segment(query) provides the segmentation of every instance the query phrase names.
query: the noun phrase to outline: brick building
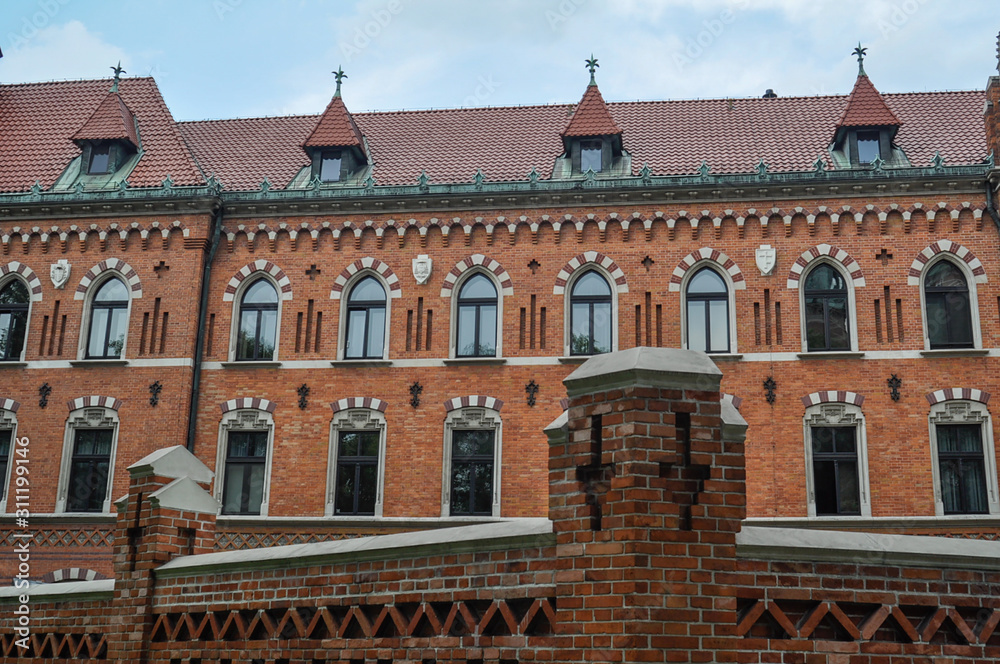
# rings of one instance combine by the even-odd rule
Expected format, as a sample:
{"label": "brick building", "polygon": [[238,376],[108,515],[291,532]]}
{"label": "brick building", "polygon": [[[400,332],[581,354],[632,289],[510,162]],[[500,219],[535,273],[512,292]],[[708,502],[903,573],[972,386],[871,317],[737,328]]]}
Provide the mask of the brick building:
{"label": "brick building", "polygon": [[[705,350],[722,372],[722,397],[748,421],[746,525],[996,538],[1000,518],[991,395],[1000,390],[1000,219],[997,215],[1000,79],[992,75],[985,91],[881,94],[861,66],[852,91],[838,96],[605,103],[593,73],[579,104],[352,114],[339,90],[321,115],[175,123],[152,78],[1,85],[0,98],[0,443],[4,547],[15,542],[18,452],[28,450],[33,581],[96,579],[113,574],[114,500],[128,492],[128,466],[166,447],[182,444],[215,475],[207,490],[220,505],[210,546],[220,552],[548,516],[550,447],[542,430],[567,408],[562,381],[588,357],[643,346]],[[3,555],[0,577],[14,576],[18,561]]]}

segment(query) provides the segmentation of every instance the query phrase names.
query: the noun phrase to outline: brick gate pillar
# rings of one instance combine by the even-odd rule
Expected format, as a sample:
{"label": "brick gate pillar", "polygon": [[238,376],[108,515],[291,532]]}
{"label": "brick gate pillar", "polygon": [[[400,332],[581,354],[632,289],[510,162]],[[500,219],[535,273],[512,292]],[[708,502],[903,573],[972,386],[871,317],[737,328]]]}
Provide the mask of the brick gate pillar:
{"label": "brick gate pillar", "polygon": [[637,348],[591,358],[564,380],[570,403],[565,418],[546,429],[550,439],[550,512],[557,538],[558,629],[575,647],[555,655],[560,662],[733,662],[732,637],[736,622],[736,598],[731,583],[735,568],[735,536],[746,513],[743,446],[746,423],[729,403],[720,404],[720,371],[704,353],[660,348]]}

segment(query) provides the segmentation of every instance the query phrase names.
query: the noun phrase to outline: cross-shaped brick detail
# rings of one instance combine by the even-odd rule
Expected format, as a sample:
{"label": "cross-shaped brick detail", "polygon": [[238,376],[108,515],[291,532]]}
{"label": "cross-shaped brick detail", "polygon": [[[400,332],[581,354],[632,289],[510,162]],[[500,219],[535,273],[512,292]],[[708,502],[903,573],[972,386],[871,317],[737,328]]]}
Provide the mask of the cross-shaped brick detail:
{"label": "cross-shaped brick detail", "polygon": [[169,271],[169,267],[162,259],[157,266],[156,264],[153,269],[156,274],[157,278],[161,278],[162,275],[161,272]]}
{"label": "cross-shaped brick detail", "polygon": [[892,259],[893,255],[884,248],[882,248],[880,253],[875,256],[876,260],[880,260],[884,266],[888,264],[888,261]]}
{"label": "cross-shaped brick detail", "polygon": [[542,266],[540,264],[537,260],[533,259],[527,265],[533,274],[535,274],[537,269]]}
{"label": "cross-shaped brick detail", "polygon": [[655,262],[651,257],[647,255],[640,263],[644,266],[647,271],[649,271],[651,267]]}
{"label": "cross-shaped brick detail", "polygon": [[317,268],[316,264],[312,264],[310,268],[304,272],[309,276],[310,280],[315,280],[317,275],[321,274],[321,269]]}

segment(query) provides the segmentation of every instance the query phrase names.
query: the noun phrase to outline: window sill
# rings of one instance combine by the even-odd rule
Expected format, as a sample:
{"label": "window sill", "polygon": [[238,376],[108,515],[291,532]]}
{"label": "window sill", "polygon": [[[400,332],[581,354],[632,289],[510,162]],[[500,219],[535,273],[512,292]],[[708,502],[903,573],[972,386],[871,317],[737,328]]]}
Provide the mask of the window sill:
{"label": "window sill", "polygon": [[507,358],[489,357],[464,357],[462,358],[450,358],[442,360],[446,366],[456,365],[502,365],[507,363]]}
{"label": "window sill", "polygon": [[742,360],[743,354],[737,353],[710,353],[707,354],[709,358],[715,361],[737,361]]}
{"label": "window sill", "polygon": [[346,359],[342,360],[331,361],[330,364],[335,367],[390,367],[394,363],[390,360],[370,359]]}
{"label": "window sill", "polygon": [[585,355],[581,356],[579,355],[577,356],[565,356],[557,358],[558,362],[562,364],[581,364],[591,358],[596,356],[594,355]]}
{"label": "window sill", "polygon": [[123,359],[83,359],[81,360],[71,360],[70,365],[74,367],[99,366],[108,366],[112,367],[119,366],[127,366],[129,362]]}
{"label": "window sill", "polygon": [[985,356],[989,354],[989,349],[965,348],[953,348],[951,349],[930,349],[920,351],[921,356],[928,357],[956,357],[967,356],[972,357],[981,356]]}
{"label": "window sill", "polygon": [[818,351],[814,352],[807,352],[797,353],[798,359],[856,359],[864,357],[865,353],[857,351]]}
{"label": "window sill", "polygon": [[281,361],[229,361],[220,363],[222,367],[228,369],[251,368],[281,368]]}
{"label": "window sill", "polygon": [[0,361],[0,369],[9,368],[23,368],[28,366],[28,362],[18,361]]}

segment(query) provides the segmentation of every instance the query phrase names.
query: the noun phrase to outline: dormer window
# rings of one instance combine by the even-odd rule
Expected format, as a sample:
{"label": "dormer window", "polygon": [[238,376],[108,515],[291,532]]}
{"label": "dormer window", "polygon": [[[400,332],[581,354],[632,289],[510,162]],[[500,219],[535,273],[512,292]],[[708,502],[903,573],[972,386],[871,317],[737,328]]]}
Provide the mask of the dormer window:
{"label": "dormer window", "polygon": [[602,172],[602,158],[603,152],[601,140],[585,140],[580,142],[580,168],[581,172],[585,173],[592,170],[596,173]]}
{"label": "dormer window", "polygon": [[872,162],[877,158],[881,158],[880,141],[880,132],[876,131],[857,131],[857,159],[860,164],[867,164]]}
{"label": "dormer window", "polygon": [[323,151],[321,155],[320,174],[320,180],[324,182],[336,182],[340,180],[343,163],[342,152],[338,150],[334,151]]}
{"label": "dormer window", "polygon": [[87,173],[90,174],[105,174],[109,172],[111,149],[111,144],[100,144],[91,146],[91,153]]}

